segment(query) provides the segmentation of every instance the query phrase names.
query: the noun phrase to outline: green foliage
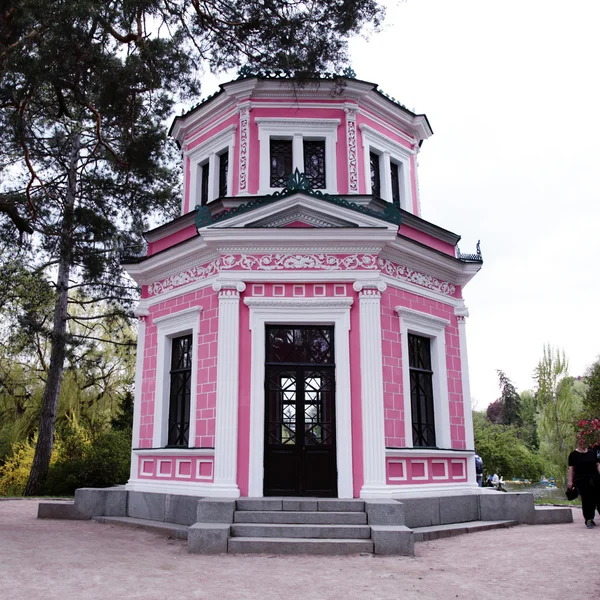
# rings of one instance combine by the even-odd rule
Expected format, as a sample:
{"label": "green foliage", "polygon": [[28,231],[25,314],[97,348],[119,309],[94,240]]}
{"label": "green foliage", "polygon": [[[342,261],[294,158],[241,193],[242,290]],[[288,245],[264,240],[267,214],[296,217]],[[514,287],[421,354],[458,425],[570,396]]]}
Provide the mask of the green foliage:
{"label": "green foliage", "polygon": [[[20,443],[16,443],[12,445],[12,454],[6,458],[5,462],[0,468],[0,496],[22,496],[28,479],[35,452],[35,441],[32,443],[27,441]],[[56,460],[60,446],[55,444],[51,461],[51,465]]]}
{"label": "green foliage", "polygon": [[502,411],[502,422],[506,425],[515,425],[519,426],[521,424],[520,413],[520,404],[521,400],[513,383],[502,370],[497,370],[499,381],[499,386],[501,391]]}
{"label": "green foliage", "polygon": [[475,446],[484,463],[484,476],[495,473],[501,475],[505,478],[527,478],[536,482],[546,470],[546,466],[536,453],[530,450],[518,437],[518,429],[514,426],[496,425],[487,420],[484,412],[473,412]]}
{"label": "green foliage", "polygon": [[568,375],[568,364],[564,351],[555,350],[550,346],[545,346],[543,356],[535,371],[537,383],[537,399],[540,415],[538,431],[541,443],[540,447],[543,457],[556,468],[559,485],[565,486],[567,479],[567,465],[568,455],[575,446],[575,426],[576,418],[582,409],[583,386]]}
{"label": "green foliage", "polygon": [[583,402],[586,414],[590,416],[596,416],[600,415],[600,359],[599,359],[587,369],[584,379],[587,388]]}
{"label": "green foliage", "polygon": [[108,487],[113,485],[126,483],[129,477],[131,442],[131,432],[127,430],[110,430],[92,439],[76,432],[64,440],[65,452],[60,454],[57,460],[50,468],[44,489],[45,493],[49,495],[73,495],[76,488],[84,487]]}
{"label": "green foliage", "polygon": [[520,396],[521,400],[520,404],[519,413],[521,424],[519,435],[527,447],[534,451],[539,450],[538,421],[537,401],[534,394],[530,391],[523,391]]}

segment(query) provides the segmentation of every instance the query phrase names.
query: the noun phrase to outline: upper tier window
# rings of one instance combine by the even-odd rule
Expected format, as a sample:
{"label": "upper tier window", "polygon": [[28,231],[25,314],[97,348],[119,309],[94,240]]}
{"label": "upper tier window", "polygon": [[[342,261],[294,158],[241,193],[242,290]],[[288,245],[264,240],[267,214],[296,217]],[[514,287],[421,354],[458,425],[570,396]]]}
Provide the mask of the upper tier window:
{"label": "upper tier window", "polygon": [[260,154],[260,185],[259,194],[269,194],[286,186],[288,177],[296,170],[305,174],[313,189],[323,190],[327,193],[337,193],[336,155],[337,129],[340,123],[340,119],[305,119],[257,117],[255,120],[259,128]]}
{"label": "upper tier window", "polygon": [[232,125],[199,144],[187,153],[190,161],[189,180],[189,188],[191,193],[190,206],[198,204],[204,205],[218,198],[233,195],[232,171],[229,167],[229,162],[233,154],[236,126]]}
{"label": "upper tier window", "polygon": [[395,204],[400,208],[413,212],[412,201],[412,194],[409,175],[410,171],[410,161],[411,151],[400,144],[390,139],[367,125],[363,124],[359,126],[362,132],[365,161],[365,173],[370,174],[370,180],[367,185],[367,192],[382,199]]}

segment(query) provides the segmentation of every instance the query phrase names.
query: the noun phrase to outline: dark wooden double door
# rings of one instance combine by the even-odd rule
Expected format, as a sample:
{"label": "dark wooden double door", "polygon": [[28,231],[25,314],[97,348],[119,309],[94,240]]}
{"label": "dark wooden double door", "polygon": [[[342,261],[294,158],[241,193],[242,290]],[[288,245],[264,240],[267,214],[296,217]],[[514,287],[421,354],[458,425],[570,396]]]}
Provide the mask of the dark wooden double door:
{"label": "dark wooden double door", "polygon": [[265,394],[265,454],[264,495],[269,496],[278,495],[336,497],[337,493],[336,447],[335,434],[335,375],[333,327],[313,326],[267,326],[266,333]]}

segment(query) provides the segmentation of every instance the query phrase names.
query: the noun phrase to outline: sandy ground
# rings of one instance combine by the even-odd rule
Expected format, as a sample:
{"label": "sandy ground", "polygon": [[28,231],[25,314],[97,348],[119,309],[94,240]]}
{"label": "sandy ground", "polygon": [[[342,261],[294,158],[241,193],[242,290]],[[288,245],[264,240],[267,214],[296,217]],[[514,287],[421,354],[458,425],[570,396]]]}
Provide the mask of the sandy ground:
{"label": "sandy ground", "polygon": [[339,557],[224,555],[207,557],[187,554],[185,542],[167,539],[152,533],[83,521],[38,520],[36,500],[0,501],[0,600],[71,599],[182,599],[250,600],[455,599],[485,599],[489,598],[563,600],[572,597],[581,600],[600,600],[600,527],[590,531],[585,528],[579,510],[575,509],[573,524],[526,526],[477,533],[417,544],[415,558],[361,556]]}

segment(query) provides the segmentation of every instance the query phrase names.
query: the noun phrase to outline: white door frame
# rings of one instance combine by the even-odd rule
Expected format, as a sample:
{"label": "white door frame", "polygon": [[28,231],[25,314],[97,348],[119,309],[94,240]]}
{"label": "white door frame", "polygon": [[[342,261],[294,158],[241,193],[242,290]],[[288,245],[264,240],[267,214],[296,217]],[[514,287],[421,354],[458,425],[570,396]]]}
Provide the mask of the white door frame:
{"label": "white door frame", "polygon": [[339,498],[353,498],[350,366],[350,346],[349,342],[350,320],[350,308],[354,300],[350,297],[328,298],[262,298],[250,297],[243,300],[250,310],[251,352],[250,432],[248,497],[262,497],[264,487],[264,430],[265,408],[264,386],[265,368],[265,326],[273,324],[301,324],[334,325],[335,370],[336,382],[335,402],[336,424],[336,455],[338,479],[337,484]]}

